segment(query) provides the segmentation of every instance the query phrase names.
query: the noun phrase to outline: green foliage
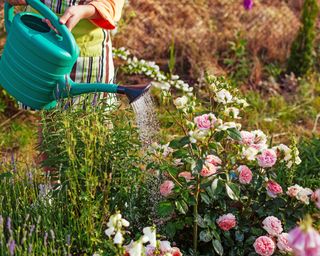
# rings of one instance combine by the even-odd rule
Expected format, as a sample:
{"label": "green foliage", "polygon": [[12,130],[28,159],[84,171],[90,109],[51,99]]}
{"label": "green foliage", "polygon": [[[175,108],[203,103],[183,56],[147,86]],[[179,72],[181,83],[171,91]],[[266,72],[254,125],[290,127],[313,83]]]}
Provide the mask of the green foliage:
{"label": "green foliage", "polygon": [[251,70],[251,64],[249,59],[249,55],[247,49],[247,41],[241,37],[242,36],[238,33],[236,37],[236,41],[233,41],[229,42],[229,49],[223,58],[223,63],[226,67],[228,70],[230,78],[237,82],[237,83],[246,81],[249,77]]}
{"label": "green foliage", "polygon": [[290,57],[288,61],[288,67],[287,69],[289,73],[292,72],[297,76],[302,76],[306,74],[310,71],[313,66],[314,62],[314,42],[316,34],[315,28],[317,20],[319,9],[317,0],[305,0],[304,2],[302,15],[301,20],[302,26],[298,33],[296,38],[292,45]]}
{"label": "green foliage", "polygon": [[[108,106],[100,104],[94,107],[87,107],[86,111],[78,108],[58,109],[52,112],[43,112],[43,142],[40,147],[46,157],[43,163],[44,169],[50,173],[49,177],[43,175],[45,170],[34,170],[27,167],[23,169],[8,167],[0,168],[0,199],[1,203],[0,214],[6,222],[9,216],[12,222],[12,228],[0,230],[0,251],[8,252],[8,243],[13,239],[16,244],[16,255],[26,255],[29,249],[37,255],[66,255],[70,253],[74,255],[90,255],[100,250],[112,256],[113,245],[104,234],[106,223],[111,212],[121,210],[129,221],[147,223],[146,208],[141,206],[142,202],[138,201],[138,195],[143,201],[144,188],[143,184],[146,176],[141,170],[143,166],[143,156],[141,152],[137,134],[127,109],[123,111],[117,110],[105,110]],[[31,232],[29,230],[34,224],[35,230]]]}
{"label": "green foliage", "polygon": [[320,168],[319,170],[320,162],[320,138],[315,137],[310,140],[304,139],[299,145],[299,149],[302,162],[297,168],[295,177],[294,178],[294,183],[300,184],[303,186],[311,188],[320,188]]}
{"label": "green foliage", "polygon": [[174,72],[176,61],[175,44],[174,38],[173,37],[172,42],[169,48],[169,59],[168,64],[169,72],[171,76],[175,73]]}
{"label": "green foliage", "polygon": [[278,78],[281,74],[283,71],[280,65],[278,64],[280,63],[269,63],[264,66],[264,69],[268,76],[271,77]]}

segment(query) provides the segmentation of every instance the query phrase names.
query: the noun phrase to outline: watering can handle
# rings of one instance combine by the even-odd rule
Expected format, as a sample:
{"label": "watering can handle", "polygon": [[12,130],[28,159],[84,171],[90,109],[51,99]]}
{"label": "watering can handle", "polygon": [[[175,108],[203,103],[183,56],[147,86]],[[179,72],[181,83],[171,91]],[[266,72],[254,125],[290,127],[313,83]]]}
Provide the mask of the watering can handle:
{"label": "watering can handle", "polygon": [[7,33],[9,33],[10,29],[14,16],[14,7],[7,2],[5,2],[4,10],[5,26]]}
{"label": "watering can handle", "polygon": [[[39,0],[26,0],[27,4],[31,6],[33,9],[37,10],[40,14],[51,22],[51,23],[57,30],[62,37],[62,40],[65,45],[66,49],[70,54],[72,56],[76,56],[74,55],[78,54],[78,49],[75,41],[74,38],[71,33],[66,26],[60,23],[58,18],[56,14],[51,11],[48,7]],[[13,20],[14,14],[14,7],[7,2],[5,4],[5,24],[7,33],[9,33],[11,25]]]}

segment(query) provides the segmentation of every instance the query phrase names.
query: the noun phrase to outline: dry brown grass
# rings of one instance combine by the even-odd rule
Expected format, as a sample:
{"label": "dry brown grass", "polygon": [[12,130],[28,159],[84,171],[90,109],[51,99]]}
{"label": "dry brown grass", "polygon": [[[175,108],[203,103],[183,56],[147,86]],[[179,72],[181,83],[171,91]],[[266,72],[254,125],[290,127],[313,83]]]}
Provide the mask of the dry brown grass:
{"label": "dry brown grass", "polygon": [[265,0],[255,1],[255,6],[250,12],[243,9],[241,1],[229,0],[197,0],[193,1],[151,0],[131,0],[129,5],[126,9],[124,16],[125,21],[115,39],[115,46],[127,46],[132,52],[140,57],[156,61],[164,65],[168,56],[168,49],[174,39],[177,52],[177,63],[179,73],[185,74],[198,75],[200,70],[205,69],[215,73],[224,72],[218,64],[217,54],[226,50],[228,46],[227,42],[235,39],[236,31],[241,31],[243,35],[248,41],[249,48],[252,55],[262,55],[268,60],[284,61],[288,54],[292,42],[299,27],[299,21],[298,16],[302,0],[290,1],[289,5],[284,1]]}

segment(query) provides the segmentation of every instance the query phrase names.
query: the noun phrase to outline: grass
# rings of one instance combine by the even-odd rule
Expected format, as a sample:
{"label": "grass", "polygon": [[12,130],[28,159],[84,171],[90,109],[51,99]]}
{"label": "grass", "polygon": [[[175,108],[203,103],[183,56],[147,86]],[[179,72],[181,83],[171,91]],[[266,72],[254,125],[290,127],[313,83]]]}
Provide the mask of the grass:
{"label": "grass", "polygon": [[1,161],[7,161],[11,159],[11,154],[14,153],[16,158],[19,158],[19,161],[22,161],[26,163],[32,163],[36,154],[37,132],[37,125],[34,117],[29,115],[25,116],[25,115],[15,118],[8,122],[7,123],[8,117],[3,116],[0,112],[0,120],[2,120],[0,123],[1,127],[0,128],[0,145]]}
{"label": "grass", "polygon": [[320,131],[319,127],[313,131],[315,125],[316,117],[319,111],[320,96],[319,92],[320,84],[318,81],[309,82],[302,80],[298,91],[292,93],[288,98],[288,94],[284,95],[277,94],[264,97],[257,91],[245,91],[244,94],[247,98],[249,104],[251,105],[244,115],[245,125],[247,127],[259,129],[267,131],[271,134],[273,134],[276,141],[281,141],[286,137],[290,139],[290,136],[301,138],[305,136],[311,138],[313,134],[319,135]]}

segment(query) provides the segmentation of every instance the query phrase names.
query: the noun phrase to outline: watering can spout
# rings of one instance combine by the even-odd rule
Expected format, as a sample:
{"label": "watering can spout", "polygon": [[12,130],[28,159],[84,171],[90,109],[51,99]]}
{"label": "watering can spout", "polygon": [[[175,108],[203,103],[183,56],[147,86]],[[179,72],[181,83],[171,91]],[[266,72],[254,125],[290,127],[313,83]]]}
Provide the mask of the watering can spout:
{"label": "watering can spout", "polygon": [[150,84],[146,84],[137,86],[118,86],[117,91],[117,93],[124,94],[126,95],[129,100],[129,102],[130,104],[137,100],[143,95],[150,89],[151,83],[148,83]]}
{"label": "watering can spout", "polygon": [[115,84],[91,83],[74,83],[68,76],[67,80],[62,80],[59,84],[57,89],[56,98],[61,98],[72,97],[77,96],[83,94],[97,92],[105,92],[110,93],[125,94],[129,100],[130,104],[140,98],[143,94],[149,90],[151,84],[142,85],[134,86],[125,86],[127,85],[122,86]]}

